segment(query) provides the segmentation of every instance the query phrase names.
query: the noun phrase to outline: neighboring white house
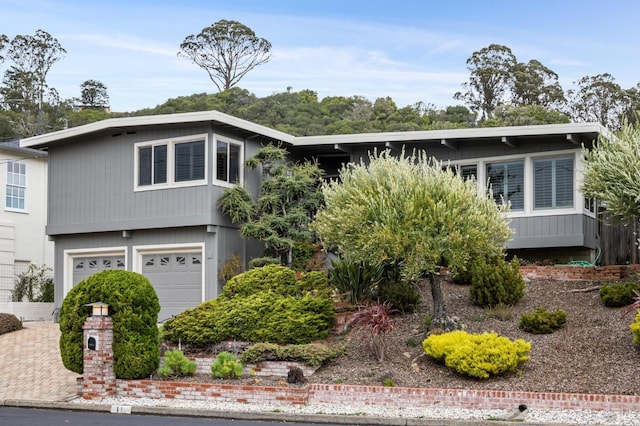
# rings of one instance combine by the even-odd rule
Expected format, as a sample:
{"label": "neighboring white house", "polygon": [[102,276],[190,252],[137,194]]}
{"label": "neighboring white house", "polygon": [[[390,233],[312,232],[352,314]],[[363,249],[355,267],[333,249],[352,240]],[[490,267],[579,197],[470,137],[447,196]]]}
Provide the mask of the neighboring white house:
{"label": "neighboring white house", "polygon": [[20,148],[18,140],[5,142],[0,142],[0,183],[4,196],[0,210],[0,312],[11,312],[10,302],[17,275],[27,270],[30,264],[53,266],[54,252],[54,243],[44,234],[47,217],[47,177],[48,157],[46,152],[28,148]]}

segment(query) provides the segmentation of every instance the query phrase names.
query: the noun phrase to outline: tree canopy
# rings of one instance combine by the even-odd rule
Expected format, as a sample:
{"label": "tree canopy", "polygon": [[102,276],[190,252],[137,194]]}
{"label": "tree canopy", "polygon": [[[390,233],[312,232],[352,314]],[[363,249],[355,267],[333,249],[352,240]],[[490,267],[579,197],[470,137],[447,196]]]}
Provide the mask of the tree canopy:
{"label": "tree canopy", "polygon": [[240,232],[243,237],[257,239],[263,243],[268,254],[279,257],[283,265],[291,266],[293,261],[293,249],[296,243],[310,240],[312,236],[308,226],[310,218],[323,202],[319,187],[323,173],[316,164],[308,162],[300,164],[290,164],[286,162],[286,150],[272,145],[267,145],[245,162],[245,167],[252,169],[262,168],[262,178],[258,197],[256,201],[244,187],[238,186],[227,189],[218,202],[218,206],[222,212],[230,217],[233,223],[240,224]]}
{"label": "tree canopy", "polygon": [[404,276],[413,279],[426,276],[430,279],[434,301],[434,320],[446,322],[443,300],[440,296],[440,283],[433,278],[440,266],[447,266],[456,272],[466,271],[473,259],[500,257],[504,256],[504,245],[512,233],[503,214],[507,206],[497,205],[488,193],[480,193],[473,179],[464,179],[439,162],[420,151],[407,156],[394,157],[388,150],[378,154],[371,154],[368,163],[346,164],[340,172],[339,179],[324,185],[322,190],[326,204],[318,212],[311,226],[326,247],[335,247],[342,256],[357,261],[380,262],[387,259],[398,261]]}
{"label": "tree canopy", "polygon": [[239,22],[231,20],[220,20],[210,26],[203,28],[199,34],[187,36],[181,44],[179,55],[187,58],[207,72],[211,80],[221,92],[234,86],[250,71],[257,66],[268,62],[271,57],[271,43],[266,39],[257,37],[252,29]]}
{"label": "tree canopy", "polygon": [[614,221],[619,222],[628,222],[640,218],[640,126],[624,123],[619,131],[610,135],[601,135],[592,149],[583,148],[585,164],[582,190],[586,198],[595,198],[603,205]]}

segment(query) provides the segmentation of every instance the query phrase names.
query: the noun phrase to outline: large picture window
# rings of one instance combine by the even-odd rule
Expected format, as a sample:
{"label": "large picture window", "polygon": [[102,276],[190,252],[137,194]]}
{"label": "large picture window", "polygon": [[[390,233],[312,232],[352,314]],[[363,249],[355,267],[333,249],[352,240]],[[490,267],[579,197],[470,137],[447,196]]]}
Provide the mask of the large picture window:
{"label": "large picture window", "polygon": [[533,163],[534,169],[534,209],[569,208],[573,207],[574,191],[574,161],[573,157],[562,157],[560,158],[554,158],[534,159]]}
{"label": "large picture window", "polygon": [[206,138],[196,138],[156,141],[148,143],[136,144],[137,189],[151,189],[169,186],[180,186],[201,184],[206,182]]}
{"label": "large picture window", "polygon": [[6,204],[6,208],[12,209],[25,210],[26,181],[26,164],[14,161],[9,161],[7,164]]}
{"label": "large picture window", "polygon": [[524,210],[524,160],[517,161],[489,163],[486,166],[486,173],[489,185],[491,186],[492,196],[497,203],[510,202],[512,211],[520,211]]}
{"label": "large picture window", "polygon": [[216,180],[230,184],[239,184],[241,181],[241,167],[242,163],[241,146],[237,144],[232,143],[221,140],[218,140],[216,144],[216,169],[215,176]]}

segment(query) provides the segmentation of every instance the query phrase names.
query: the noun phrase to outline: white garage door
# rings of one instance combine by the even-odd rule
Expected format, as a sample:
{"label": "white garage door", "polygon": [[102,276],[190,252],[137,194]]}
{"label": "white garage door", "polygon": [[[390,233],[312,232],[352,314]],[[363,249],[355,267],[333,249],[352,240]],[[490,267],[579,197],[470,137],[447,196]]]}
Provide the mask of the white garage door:
{"label": "white garage door", "polygon": [[81,257],[73,258],[73,285],[75,285],[84,279],[100,271],[110,269],[125,269],[125,260],[124,255],[101,256]]}
{"label": "white garage door", "polygon": [[155,288],[159,298],[161,309],[158,319],[162,321],[180,313],[186,309],[199,305],[202,301],[202,257],[201,252],[183,252],[179,253],[142,254],[142,274],[146,276]]}

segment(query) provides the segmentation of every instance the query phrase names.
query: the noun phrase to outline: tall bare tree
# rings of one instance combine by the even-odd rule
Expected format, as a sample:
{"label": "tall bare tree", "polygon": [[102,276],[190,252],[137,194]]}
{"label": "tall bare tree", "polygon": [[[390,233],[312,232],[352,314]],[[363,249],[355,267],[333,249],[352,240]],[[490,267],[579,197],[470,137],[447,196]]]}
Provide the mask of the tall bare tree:
{"label": "tall bare tree", "polygon": [[207,72],[211,80],[221,92],[234,86],[250,71],[257,66],[268,62],[271,58],[271,43],[265,39],[257,37],[252,29],[237,21],[220,20],[210,26],[203,29],[199,34],[187,36],[181,44],[179,55],[187,58]]}

